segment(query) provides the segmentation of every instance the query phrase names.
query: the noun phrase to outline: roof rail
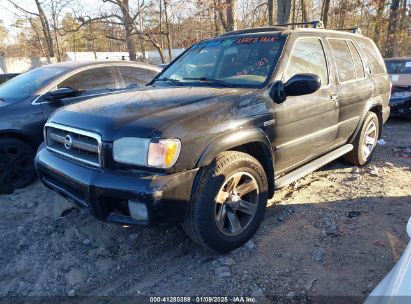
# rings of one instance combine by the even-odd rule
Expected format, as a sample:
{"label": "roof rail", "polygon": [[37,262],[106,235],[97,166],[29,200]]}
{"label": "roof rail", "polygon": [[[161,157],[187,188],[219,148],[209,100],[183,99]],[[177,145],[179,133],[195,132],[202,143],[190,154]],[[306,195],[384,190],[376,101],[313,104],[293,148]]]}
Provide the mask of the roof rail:
{"label": "roof rail", "polygon": [[296,23],[278,24],[273,26],[265,27],[250,28],[239,30],[227,32],[220,35],[218,36],[227,36],[235,34],[239,34],[256,33],[271,31],[281,31],[286,30],[288,26],[305,25],[311,25],[313,29],[314,28],[319,29],[324,29],[323,22],[319,20],[315,20],[317,21],[304,22]]}
{"label": "roof rail", "polygon": [[320,29],[324,29],[324,26],[322,21],[320,20],[316,20],[312,21],[306,22],[293,23],[279,24],[275,26],[287,26],[304,25],[310,25],[313,27],[311,28]]}
{"label": "roof rail", "polygon": [[352,33],[361,35],[362,34],[361,29],[360,27],[353,27],[349,28],[336,28],[332,30],[345,31],[351,31]]}
{"label": "roof rail", "polygon": [[273,26],[269,27],[264,27],[250,28],[239,30],[226,32],[218,36],[227,36],[235,34],[241,34],[254,33],[258,33],[270,31],[282,31],[287,29],[286,27],[277,26]]}

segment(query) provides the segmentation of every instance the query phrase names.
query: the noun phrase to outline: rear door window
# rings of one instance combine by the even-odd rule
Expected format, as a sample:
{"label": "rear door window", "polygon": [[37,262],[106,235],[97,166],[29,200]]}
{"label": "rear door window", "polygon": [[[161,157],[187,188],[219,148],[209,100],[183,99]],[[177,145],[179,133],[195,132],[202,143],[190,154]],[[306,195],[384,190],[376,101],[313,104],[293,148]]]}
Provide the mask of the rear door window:
{"label": "rear door window", "polygon": [[348,44],[351,52],[355,67],[356,77],[358,79],[364,78],[365,76],[362,59],[361,58],[358,52],[358,51],[352,41],[348,41]]}
{"label": "rear door window", "polygon": [[328,39],[332,52],[336,64],[338,77],[340,82],[344,82],[356,79],[355,73],[355,69],[353,60],[346,40],[338,39]]}
{"label": "rear door window", "polygon": [[82,71],[70,77],[59,84],[58,84],[57,88],[70,88],[75,90],[79,92],[82,96],[87,95],[100,94],[105,92],[114,91],[114,81],[112,73],[110,67],[99,67],[97,68],[93,68]]}
{"label": "rear door window", "polygon": [[294,47],[285,71],[284,74],[284,82],[288,81],[290,78],[296,74],[303,73],[312,73],[317,75],[320,77],[322,86],[326,86],[328,83],[328,73],[326,60],[323,47],[320,39],[316,38],[304,38],[296,40]]}

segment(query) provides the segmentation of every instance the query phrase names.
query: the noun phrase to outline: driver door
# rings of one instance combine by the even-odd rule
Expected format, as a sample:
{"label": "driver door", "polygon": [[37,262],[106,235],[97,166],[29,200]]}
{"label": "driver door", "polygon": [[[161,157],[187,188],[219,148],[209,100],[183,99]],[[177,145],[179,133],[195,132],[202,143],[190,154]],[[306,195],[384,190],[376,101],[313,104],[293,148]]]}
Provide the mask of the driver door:
{"label": "driver door", "polygon": [[336,143],[338,124],[338,103],[334,100],[336,89],[334,81],[327,63],[327,57],[321,37],[300,37],[295,40],[285,68],[282,75],[282,79],[284,83],[294,75],[301,73],[312,73],[319,76],[322,84],[319,90],[309,95],[297,96],[289,96],[282,104],[274,104],[276,119],[276,133],[274,145],[276,168],[276,174],[281,175],[330,150]]}
{"label": "driver door", "polygon": [[63,80],[56,85],[56,89],[63,88],[71,88],[78,92],[75,96],[62,99],[60,102],[55,102],[41,101],[45,120],[58,108],[62,106],[79,102],[91,98],[113,93],[115,89],[115,82],[112,67],[106,66],[104,67],[99,67],[83,70]]}

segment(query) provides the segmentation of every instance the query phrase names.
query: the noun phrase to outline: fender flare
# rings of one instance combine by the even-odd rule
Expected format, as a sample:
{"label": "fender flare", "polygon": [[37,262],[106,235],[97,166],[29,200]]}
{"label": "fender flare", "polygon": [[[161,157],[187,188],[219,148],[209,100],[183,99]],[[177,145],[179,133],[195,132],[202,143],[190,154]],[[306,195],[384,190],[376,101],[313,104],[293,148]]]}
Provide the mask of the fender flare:
{"label": "fender flare", "polygon": [[257,144],[262,152],[263,154],[258,158],[266,173],[269,189],[269,198],[274,194],[274,156],[271,142],[263,131],[258,128],[247,128],[243,129],[237,130],[220,135],[211,140],[202,153],[196,163],[197,167],[202,167],[210,164],[218,154],[228,150],[231,150],[237,147],[253,144]]}
{"label": "fender flare", "polygon": [[[375,100],[367,103],[363,110],[360,117],[359,122],[356,127],[353,133],[350,138],[349,137],[348,143],[352,143],[355,139],[362,126],[364,121],[367,114],[371,109],[375,107],[379,107],[383,108],[383,103],[377,100]],[[383,123],[384,122],[380,121],[380,131],[381,129]],[[381,136],[381,131],[380,134]]]}

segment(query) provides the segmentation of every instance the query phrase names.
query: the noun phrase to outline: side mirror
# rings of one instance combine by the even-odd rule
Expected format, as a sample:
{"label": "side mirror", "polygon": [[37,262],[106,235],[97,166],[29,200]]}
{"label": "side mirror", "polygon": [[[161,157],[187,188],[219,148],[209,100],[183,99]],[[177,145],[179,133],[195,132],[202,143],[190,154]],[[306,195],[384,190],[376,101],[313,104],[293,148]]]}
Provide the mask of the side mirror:
{"label": "side mirror", "polygon": [[318,75],[313,74],[309,73],[300,73],[302,74],[297,74],[291,77],[285,84],[281,81],[277,81],[272,87],[270,91],[270,97],[277,103],[281,103],[285,101],[287,96],[298,96],[305,95],[313,93],[318,90],[321,86],[321,80]]}
{"label": "side mirror", "polygon": [[76,96],[78,92],[70,88],[59,88],[59,89],[46,93],[45,97],[44,98],[50,101],[61,101],[62,99]]}

